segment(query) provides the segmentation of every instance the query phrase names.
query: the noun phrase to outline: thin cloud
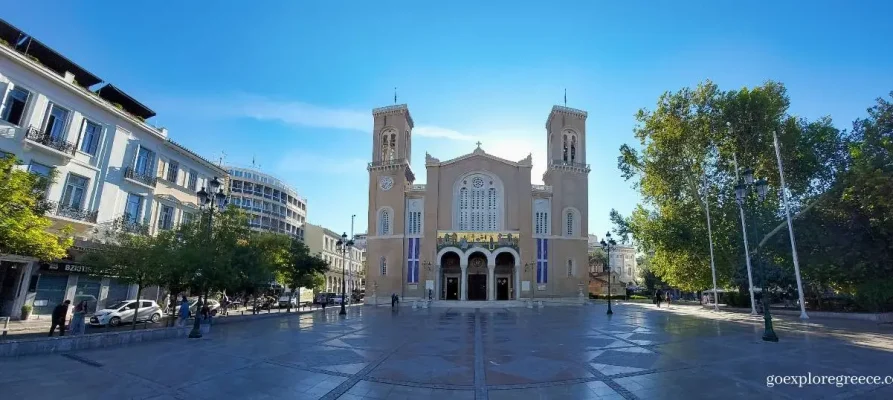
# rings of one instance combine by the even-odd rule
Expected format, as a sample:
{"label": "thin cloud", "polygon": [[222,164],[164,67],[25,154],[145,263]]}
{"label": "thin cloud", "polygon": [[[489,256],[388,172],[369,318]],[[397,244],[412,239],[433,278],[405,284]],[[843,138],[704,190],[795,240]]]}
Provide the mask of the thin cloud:
{"label": "thin cloud", "polygon": [[347,159],[336,157],[323,156],[318,153],[310,153],[302,151],[291,151],[281,158],[277,165],[277,170],[281,173],[285,174],[300,173],[308,173],[333,175],[352,174],[365,170],[367,162],[361,159]]}

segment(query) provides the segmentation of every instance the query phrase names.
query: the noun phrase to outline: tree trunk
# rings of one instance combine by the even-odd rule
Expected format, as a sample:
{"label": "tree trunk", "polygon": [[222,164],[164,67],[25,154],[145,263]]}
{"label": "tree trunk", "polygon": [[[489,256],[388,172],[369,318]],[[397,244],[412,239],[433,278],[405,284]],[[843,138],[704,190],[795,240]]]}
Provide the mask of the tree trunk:
{"label": "tree trunk", "polygon": [[142,288],[143,288],[142,281],[141,279],[137,284],[138,284],[138,289],[136,299],[136,306],[134,314],[132,321],[132,330],[135,330],[136,328],[138,314],[140,307],[140,300]]}
{"label": "tree trunk", "polygon": [[287,307],[287,313],[290,313],[293,298],[295,289],[292,289],[289,296],[289,299]]}

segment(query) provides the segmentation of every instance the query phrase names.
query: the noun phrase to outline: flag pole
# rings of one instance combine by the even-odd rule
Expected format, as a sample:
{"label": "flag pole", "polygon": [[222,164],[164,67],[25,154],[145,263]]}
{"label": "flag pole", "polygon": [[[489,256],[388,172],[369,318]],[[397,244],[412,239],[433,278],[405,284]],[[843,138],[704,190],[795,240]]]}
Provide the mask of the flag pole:
{"label": "flag pole", "polygon": [[706,171],[704,174],[704,201],[706,209],[707,224],[708,230],[708,237],[710,253],[713,286],[714,292],[713,291],[714,303],[714,311],[718,312],[718,296],[716,275],[713,246],[712,237],[712,231],[709,204],[709,192]]}
{"label": "flag pole", "polygon": [[[739,206],[739,208],[741,223],[745,254],[750,300],[752,310],[751,315],[756,316],[757,314],[755,307],[755,299],[753,287],[752,272],[751,262],[749,248],[748,238],[746,228],[745,218],[743,208]],[[735,153],[733,153],[734,166],[736,177],[736,182],[740,179],[738,171],[737,157]]]}
{"label": "flag pole", "polygon": [[782,198],[785,210],[787,223],[789,230],[789,236],[792,250],[793,262],[794,266],[801,312],[800,319],[809,319],[805,309],[805,302],[801,276],[799,267],[799,263],[792,223],[788,201],[781,157],[780,152],[780,147],[777,135],[773,130],[773,136],[775,151],[777,159],[780,177]]}

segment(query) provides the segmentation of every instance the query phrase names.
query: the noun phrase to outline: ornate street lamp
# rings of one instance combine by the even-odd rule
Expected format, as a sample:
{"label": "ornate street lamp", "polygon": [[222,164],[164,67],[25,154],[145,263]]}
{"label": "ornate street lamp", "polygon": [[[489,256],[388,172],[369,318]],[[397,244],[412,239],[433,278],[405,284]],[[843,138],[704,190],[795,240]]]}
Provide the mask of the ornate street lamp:
{"label": "ornate street lamp", "polygon": [[[226,206],[226,196],[223,190],[221,183],[216,176],[209,183],[210,193],[203,187],[196,193],[199,206],[202,210],[208,209],[208,219],[207,234],[209,243],[212,239],[212,230],[213,214],[216,208],[218,210]],[[200,315],[203,304],[200,292],[196,304],[196,313],[193,327],[189,334],[189,338],[202,338],[199,315]],[[201,268],[196,271],[196,280],[200,280],[202,275]],[[213,253],[211,257],[213,261]]]}
{"label": "ornate street lamp", "polygon": [[611,302],[611,295],[613,274],[611,274],[610,259],[611,253],[616,246],[616,241],[611,238],[610,232],[607,232],[605,236],[607,240],[603,239],[599,242],[607,254],[606,259],[605,268],[609,275],[608,278],[608,306],[607,315],[613,315],[612,307]]}
{"label": "ornate street lamp", "polygon": [[[754,180],[753,170],[748,168],[743,173],[743,182],[736,185],[735,190],[736,200],[743,211],[749,192],[752,187],[759,201],[764,201],[768,191],[768,182],[764,179]],[[764,319],[764,333],[762,337],[763,341],[769,341],[776,342],[779,340],[773,328],[768,293],[767,276],[764,263],[760,261],[760,257],[754,257],[754,261],[758,263],[761,277],[761,290]],[[758,238],[755,211],[751,214],[751,224],[754,235]],[[759,250],[759,245],[754,251],[755,256]],[[749,253],[747,257],[752,257]]]}
{"label": "ornate street lamp", "polygon": [[349,240],[348,241],[346,231],[336,243],[336,245],[342,253],[342,258],[341,273],[342,277],[341,292],[341,307],[338,315],[346,315],[346,308],[345,304],[346,300],[345,293],[345,276],[346,254],[349,248],[351,248],[354,244],[353,240]]}

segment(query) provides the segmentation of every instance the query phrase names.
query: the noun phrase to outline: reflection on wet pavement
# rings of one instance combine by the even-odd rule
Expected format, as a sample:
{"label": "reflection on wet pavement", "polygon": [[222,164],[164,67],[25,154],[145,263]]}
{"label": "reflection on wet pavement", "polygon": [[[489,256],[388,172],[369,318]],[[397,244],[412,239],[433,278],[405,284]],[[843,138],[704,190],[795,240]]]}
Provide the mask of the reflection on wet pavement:
{"label": "reflection on wet pavement", "polygon": [[728,313],[707,313],[692,307],[669,311],[634,305],[617,305],[614,316],[606,317],[604,306],[591,304],[581,307],[489,309],[404,308],[394,311],[388,308],[353,307],[346,318],[337,316],[337,309],[324,313],[272,317],[251,322],[215,326],[211,334],[200,340],[179,339],[75,353],[76,359],[55,355],[0,360],[0,390],[4,398],[177,399],[305,399],[528,399],[741,398],[759,396],[774,398],[891,398],[891,386],[766,386],[766,375],[889,375],[893,369],[889,332],[858,326],[850,329],[844,324],[803,323],[781,319],[777,325],[780,343],[761,342],[762,326],[751,316]]}

